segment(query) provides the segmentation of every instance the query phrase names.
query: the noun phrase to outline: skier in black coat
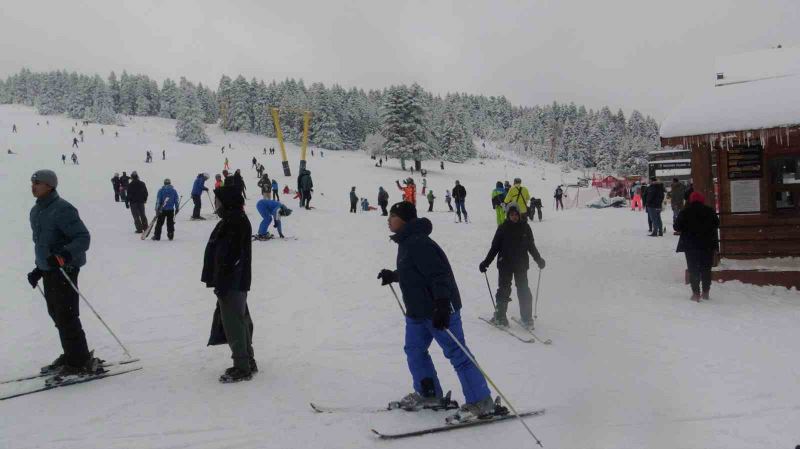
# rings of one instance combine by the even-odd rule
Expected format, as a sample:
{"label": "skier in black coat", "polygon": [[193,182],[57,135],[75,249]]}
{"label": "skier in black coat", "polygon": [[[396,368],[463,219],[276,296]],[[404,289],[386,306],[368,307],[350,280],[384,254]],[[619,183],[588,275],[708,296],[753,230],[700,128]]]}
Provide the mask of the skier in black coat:
{"label": "skier in black coat", "polygon": [[247,304],[247,296],[251,283],[251,266],[252,226],[243,210],[244,200],[238,187],[226,186],[214,190],[216,212],[221,218],[211,234],[205,250],[201,280],[209,288],[213,288],[217,299],[217,304],[212,323],[211,335],[208,344],[213,345],[228,343],[232,351],[233,367],[226,370],[219,380],[224,383],[248,380],[258,371],[252,346],[253,325]]}
{"label": "skier in black coat", "polygon": [[520,315],[523,325],[533,328],[532,309],[532,296],[528,283],[527,272],[529,268],[528,253],[532,256],[540,269],[544,269],[546,263],[536,248],[530,226],[522,218],[517,205],[512,202],[508,207],[506,221],[497,228],[491,247],[486,257],[479,265],[479,270],[485,273],[495,256],[498,256],[498,289],[496,295],[496,310],[492,320],[496,325],[508,326],[506,312],[510,298],[512,277],[515,281],[520,307]]}
{"label": "skier in black coat", "polygon": [[656,177],[651,177],[651,183],[647,189],[646,196],[644,200],[645,206],[652,225],[652,231],[650,236],[654,237],[663,235],[663,224],[661,218],[661,213],[665,196],[665,189],[663,183],[659,181]]}
{"label": "skier in black coat", "polygon": [[120,178],[118,173],[115,173],[111,180],[114,192],[115,202],[119,202],[120,200]]}
{"label": "skier in black coat", "polygon": [[145,183],[140,180],[136,171],[131,173],[131,181],[127,189],[127,198],[130,205],[130,209],[134,220],[135,229],[137,234],[144,232],[148,226],[148,220],[145,211],[145,204],[148,198],[148,192]]}
{"label": "skier in black coat", "polygon": [[[718,238],[719,219],[714,210],[704,204],[705,198],[700,192],[693,192],[689,198],[689,205],[679,212],[674,224],[674,230],[681,233],[676,251],[685,253],[692,291],[692,300],[698,302],[702,299],[708,300],[711,283],[711,270],[714,259],[714,255],[718,250],[719,245]],[[702,280],[702,294],[699,288]]]}
{"label": "skier in black coat", "polygon": [[129,186],[130,178],[123,170],[122,175],[119,179],[120,183],[120,194],[121,198],[125,203],[125,207],[129,209],[129,202],[127,194],[128,186]]}

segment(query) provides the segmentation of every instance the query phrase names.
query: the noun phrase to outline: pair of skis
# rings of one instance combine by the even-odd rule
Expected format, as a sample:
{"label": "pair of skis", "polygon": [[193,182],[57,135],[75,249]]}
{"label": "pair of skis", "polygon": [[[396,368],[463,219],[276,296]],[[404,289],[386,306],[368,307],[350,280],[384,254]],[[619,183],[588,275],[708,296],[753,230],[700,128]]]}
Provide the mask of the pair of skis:
{"label": "pair of skis", "polygon": [[[146,240],[151,233],[155,225],[160,214],[160,210],[164,208],[170,198],[165,198],[161,208],[158,213],[154,216],[146,230],[142,233],[141,240]],[[189,200],[188,200],[181,205],[180,204],[182,197],[181,195],[178,202],[178,207],[175,211],[175,216],[172,218],[174,219],[182,208],[187,204]]]}
{"label": "pair of skis", "polygon": [[[400,439],[431,434],[495,423],[515,418],[506,408],[499,405],[499,398],[496,399],[496,413],[476,420],[459,423],[448,424],[401,432],[389,433],[371,429],[372,433],[381,439]],[[322,406],[314,403],[310,403],[311,408],[316,412],[323,414],[344,412],[342,413],[375,413],[388,412],[401,409],[389,407],[383,408],[364,408],[330,407]],[[531,409],[518,414],[520,418],[539,416],[545,414],[545,409]],[[447,410],[451,407],[444,407],[442,408],[429,408],[432,410]]]}
{"label": "pair of skis", "polygon": [[533,330],[525,325],[516,318],[511,319],[520,326],[527,335],[525,336],[519,334],[514,330],[507,326],[500,326],[483,317],[478,318],[495,328],[504,332],[518,340],[524,343],[532,343],[539,342],[548,345],[552,345],[552,340],[550,339],[543,340],[536,335]]}
{"label": "pair of skis", "polygon": [[27,385],[22,388],[12,388],[13,391],[5,393],[0,393],[0,401],[28,395],[57,388],[84,383],[96,380],[120,375],[136,371],[141,370],[142,366],[134,365],[140,359],[130,359],[116,362],[104,362],[102,365],[104,372],[96,374],[84,375],[65,376],[61,377],[50,374],[38,374],[9,379],[0,382],[0,389],[14,385]]}

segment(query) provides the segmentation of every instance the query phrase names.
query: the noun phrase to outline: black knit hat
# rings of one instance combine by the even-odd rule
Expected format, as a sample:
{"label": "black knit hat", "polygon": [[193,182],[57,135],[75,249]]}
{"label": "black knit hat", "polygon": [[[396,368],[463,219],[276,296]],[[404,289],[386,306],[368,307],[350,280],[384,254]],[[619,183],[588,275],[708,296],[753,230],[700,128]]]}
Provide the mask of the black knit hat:
{"label": "black knit hat", "polygon": [[417,218],[417,214],[416,207],[411,203],[406,201],[402,201],[394,204],[390,210],[390,215],[394,215],[401,219],[405,222],[408,222]]}
{"label": "black knit hat", "polygon": [[232,209],[241,208],[244,204],[244,199],[241,193],[241,190],[232,186],[224,186],[214,190],[215,196],[219,199],[222,204],[223,209]]}

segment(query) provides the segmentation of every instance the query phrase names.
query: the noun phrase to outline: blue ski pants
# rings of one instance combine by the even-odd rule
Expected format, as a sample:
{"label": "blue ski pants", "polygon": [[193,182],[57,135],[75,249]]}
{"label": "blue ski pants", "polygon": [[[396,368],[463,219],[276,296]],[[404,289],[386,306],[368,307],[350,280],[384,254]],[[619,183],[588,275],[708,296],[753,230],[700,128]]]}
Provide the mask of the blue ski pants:
{"label": "blue ski pants", "polygon": [[[434,338],[442,349],[445,356],[451,363],[455,370],[461,384],[466,403],[474,403],[484,399],[491,395],[485,379],[478,369],[444,330],[438,330],[433,327],[431,319],[418,319],[406,317],[405,338],[405,344],[404,349],[407,357],[407,361],[413,380],[413,387],[416,392],[423,394],[422,381],[427,378],[433,381],[437,397],[441,396],[443,392],[432,360],[428,350]],[[459,310],[450,315],[449,329],[464,347],[468,349],[466,345]]]}

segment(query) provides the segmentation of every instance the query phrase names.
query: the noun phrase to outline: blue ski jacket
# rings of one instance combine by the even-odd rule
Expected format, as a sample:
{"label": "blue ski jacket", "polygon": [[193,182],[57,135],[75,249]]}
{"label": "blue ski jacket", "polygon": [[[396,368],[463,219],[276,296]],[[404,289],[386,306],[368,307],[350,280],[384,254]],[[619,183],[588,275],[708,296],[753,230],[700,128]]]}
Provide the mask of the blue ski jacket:
{"label": "blue ski jacket", "polygon": [[156,201],[156,211],[165,210],[175,210],[178,206],[179,199],[177,191],[170,185],[165,185],[158,190]]}
{"label": "blue ski jacket", "polygon": [[208,191],[208,188],[204,186],[206,180],[205,175],[199,174],[195,180],[191,191],[191,195],[196,196],[201,195],[204,191]]}
{"label": "blue ski jacket", "polygon": [[47,264],[47,258],[52,254],[68,252],[72,260],[66,265],[77,268],[83,266],[86,262],[86,253],[90,245],[90,234],[79,216],[77,209],[68,202],[60,197],[54,189],[50,194],[38,199],[30,212],[30,221],[35,249],[36,267],[46,272],[54,269]]}

